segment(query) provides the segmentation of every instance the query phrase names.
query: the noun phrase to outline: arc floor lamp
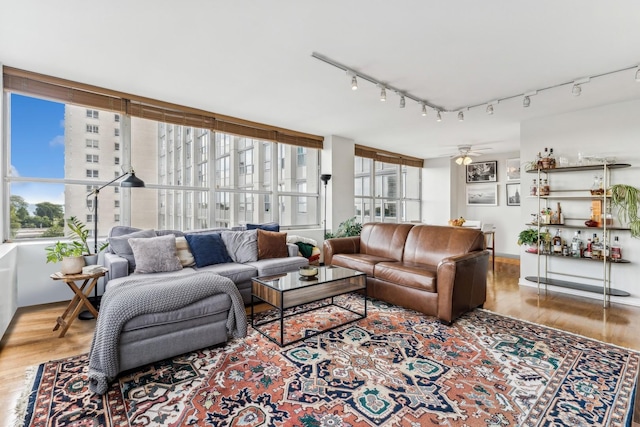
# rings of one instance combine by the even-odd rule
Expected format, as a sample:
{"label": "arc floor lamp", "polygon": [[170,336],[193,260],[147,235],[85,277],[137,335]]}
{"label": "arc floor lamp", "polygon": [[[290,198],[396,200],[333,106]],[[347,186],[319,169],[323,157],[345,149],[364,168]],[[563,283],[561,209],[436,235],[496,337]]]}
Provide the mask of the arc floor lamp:
{"label": "arc floor lamp", "polygon": [[[128,172],[126,172],[109,182],[93,190],[87,194],[87,198],[93,196],[93,211],[94,233],[94,254],[98,255],[98,197],[101,190],[128,175],[130,175],[120,183],[120,187],[126,187],[130,188],[139,187],[145,187],[145,183],[141,179],[137,178],[133,169]],[[93,319],[93,315],[87,310],[80,313],[79,318],[83,320]],[[93,305],[98,311],[99,299],[97,295],[97,285],[94,289]]]}

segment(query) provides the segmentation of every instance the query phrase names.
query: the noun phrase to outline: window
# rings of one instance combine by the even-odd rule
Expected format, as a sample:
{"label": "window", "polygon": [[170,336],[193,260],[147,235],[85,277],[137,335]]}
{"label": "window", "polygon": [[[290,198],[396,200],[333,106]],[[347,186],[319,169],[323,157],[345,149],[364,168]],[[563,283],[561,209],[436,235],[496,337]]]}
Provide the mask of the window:
{"label": "window", "polygon": [[120,136],[120,129],[116,128],[114,130],[114,136]]}
{"label": "window", "polygon": [[91,199],[87,198],[86,200],[86,204],[87,208],[91,209],[93,206],[93,199]]}
{"label": "window", "polygon": [[94,169],[87,169],[86,172],[86,177],[89,178],[98,178],[99,176],[99,171]]}
{"label": "window", "polygon": [[87,214],[86,217],[86,221],[84,222],[88,223],[92,223],[93,221],[93,215],[91,214]]}
{"label": "window", "polygon": [[298,167],[302,167],[306,166],[306,148],[304,147],[297,147],[297,163]]}
{"label": "window", "polygon": [[114,189],[114,193],[118,194],[119,192],[120,194],[120,188],[119,186],[115,186]]}
{"label": "window", "polygon": [[86,112],[86,117],[89,118],[95,118],[95,119],[99,118],[99,113],[97,110],[87,109]]}
{"label": "window", "polygon": [[120,201],[118,200],[114,200],[114,206],[115,208],[119,208],[120,206]]}
{"label": "window", "polygon": [[115,114],[114,117],[114,121],[116,122],[120,122],[120,116],[119,114]]}
{"label": "window", "polygon": [[89,163],[99,163],[99,156],[97,155],[91,154],[87,154],[86,157],[86,162]]}
{"label": "window", "polygon": [[114,160],[114,164],[116,165],[120,165],[120,159],[119,157],[115,157]]}
{"label": "window", "polygon": [[86,139],[86,148],[99,148],[99,141],[95,139]]}
{"label": "window", "polygon": [[356,156],[354,166],[354,190],[355,214],[360,222],[378,221],[389,222],[420,221],[421,217],[421,167],[394,164],[377,161],[370,158]]}
{"label": "window", "polygon": [[93,133],[98,134],[99,132],[99,126],[97,125],[93,125],[87,124],[86,127],[86,132],[89,133]]}
{"label": "window", "polygon": [[114,214],[114,222],[118,223],[119,221],[120,223],[120,214]]}
{"label": "window", "polygon": [[[297,204],[298,208],[298,213],[307,213],[307,197],[302,196],[298,196]],[[300,193],[306,193],[307,189],[305,188],[307,187],[306,182],[300,182],[297,186],[297,191]]]}

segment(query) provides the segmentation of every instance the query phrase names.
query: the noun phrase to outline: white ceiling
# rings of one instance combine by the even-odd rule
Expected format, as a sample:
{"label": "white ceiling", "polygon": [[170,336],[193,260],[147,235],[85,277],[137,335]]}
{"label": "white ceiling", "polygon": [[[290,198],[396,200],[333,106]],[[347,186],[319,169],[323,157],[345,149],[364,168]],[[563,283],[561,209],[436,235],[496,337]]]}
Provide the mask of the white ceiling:
{"label": "white ceiling", "polygon": [[409,99],[405,109],[399,109],[399,97],[388,92],[386,104],[378,101],[379,89],[361,79],[358,91],[352,91],[345,72],[310,57],[314,51],[449,110],[477,104],[640,64],[640,0],[485,0],[396,0],[306,0],[241,1],[189,0],[114,0],[99,2],[80,0],[0,0],[0,62],[6,65],[314,134],[341,136],[354,139],[357,143],[423,158],[428,158],[454,152],[457,145],[482,145],[497,153],[519,150],[519,125],[522,120],[632,99],[640,98],[640,83],[634,82],[635,69],[594,79],[584,85],[581,97],[571,96],[571,84],[541,92],[531,98],[531,107],[523,109],[521,96],[496,105],[494,116],[487,116],[484,105],[465,112],[465,122],[458,122],[455,113],[445,114],[442,123],[436,123],[434,111],[422,118],[419,105]]}

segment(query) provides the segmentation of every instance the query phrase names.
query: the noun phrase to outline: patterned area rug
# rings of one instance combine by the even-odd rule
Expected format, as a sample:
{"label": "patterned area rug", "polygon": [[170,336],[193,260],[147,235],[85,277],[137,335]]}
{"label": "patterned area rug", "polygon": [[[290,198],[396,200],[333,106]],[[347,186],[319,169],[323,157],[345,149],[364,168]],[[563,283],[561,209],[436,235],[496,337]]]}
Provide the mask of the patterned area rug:
{"label": "patterned area rug", "polygon": [[[230,342],[226,346],[206,349],[140,368],[122,375],[103,397],[91,394],[87,385],[87,354],[39,365],[24,418],[26,426],[304,426],[526,426],[549,425],[576,426],[630,426],[639,359],[639,353],[564,332],[478,310],[467,314],[448,328],[431,317],[369,299],[367,318],[282,349],[251,329],[248,338]],[[295,317],[285,326],[302,334],[315,327],[317,319],[331,317],[331,306],[326,314],[313,312]],[[360,311],[362,296],[346,296],[340,304]]]}

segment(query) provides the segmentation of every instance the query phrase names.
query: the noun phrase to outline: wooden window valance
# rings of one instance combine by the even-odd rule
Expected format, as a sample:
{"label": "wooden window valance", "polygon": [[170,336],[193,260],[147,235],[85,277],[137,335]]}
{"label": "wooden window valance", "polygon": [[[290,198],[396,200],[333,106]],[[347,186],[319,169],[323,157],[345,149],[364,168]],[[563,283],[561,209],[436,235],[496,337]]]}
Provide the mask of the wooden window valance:
{"label": "wooden window valance", "polygon": [[392,164],[404,165],[423,168],[425,160],[400,154],[359,145],[355,144],[355,155],[360,157],[369,158],[374,160]]}

